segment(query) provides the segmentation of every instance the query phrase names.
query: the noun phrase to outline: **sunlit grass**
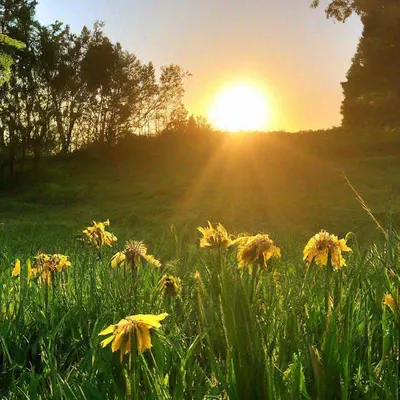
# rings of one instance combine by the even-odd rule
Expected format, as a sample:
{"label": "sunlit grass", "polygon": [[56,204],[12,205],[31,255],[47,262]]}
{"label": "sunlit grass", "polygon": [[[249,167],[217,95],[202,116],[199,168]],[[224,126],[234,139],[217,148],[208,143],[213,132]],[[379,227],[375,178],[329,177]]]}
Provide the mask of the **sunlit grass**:
{"label": "sunlit grass", "polygon": [[[0,231],[0,289],[1,303],[0,326],[0,395],[8,399],[67,398],[89,399],[116,398],[185,398],[202,399],[206,397],[238,399],[249,398],[395,398],[399,391],[399,335],[400,331],[398,246],[393,234],[372,247],[360,248],[353,234],[345,240],[326,234],[333,240],[321,243],[317,241],[307,247],[303,262],[303,250],[307,242],[299,242],[291,248],[279,246],[267,235],[232,235],[221,225],[210,225],[202,230],[196,243],[183,241],[176,229],[171,228],[168,239],[151,252],[162,264],[156,268],[143,255],[149,254],[139,238],[123,249],[113,241],[112,246],[93,246],[90,241],[66,240],[62,251],[72,264],[66,268],[58,268],[51,285],[39,284],[38,277],[28,276],[29,260],[35,260],[36,250],[27,248],[16,251],[7,240],[7,231]],[[111,265],[112,256],[120,249],[125,258],[117,268]],[[341,250],[348,249],[335,264],[339,244]],[[17,256],[20,260],[19,274],[13,272]],[[241,261],[250,268],[239,268]]]}

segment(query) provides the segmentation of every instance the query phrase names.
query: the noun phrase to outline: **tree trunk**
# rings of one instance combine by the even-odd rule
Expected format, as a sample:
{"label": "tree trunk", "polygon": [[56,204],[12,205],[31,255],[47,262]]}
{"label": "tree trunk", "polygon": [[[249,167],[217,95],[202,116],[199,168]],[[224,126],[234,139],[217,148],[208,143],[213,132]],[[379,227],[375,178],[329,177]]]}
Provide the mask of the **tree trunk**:
{"label": "tree trunk", "polygon": [[9,177],[12,179],[16,178],[15,177],[15,152],[14,145],[12,144],[10,144],[9,164]]}

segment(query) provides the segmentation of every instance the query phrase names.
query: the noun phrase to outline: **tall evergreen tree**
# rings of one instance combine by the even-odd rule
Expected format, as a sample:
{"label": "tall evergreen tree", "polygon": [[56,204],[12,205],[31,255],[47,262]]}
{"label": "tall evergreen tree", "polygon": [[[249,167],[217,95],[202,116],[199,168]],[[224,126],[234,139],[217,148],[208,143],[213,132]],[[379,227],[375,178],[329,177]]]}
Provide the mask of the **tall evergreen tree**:
{"label": "tall evergreen tree", "polygon": [[[363,30],[357,50],[347,75],[347,80],[342,83],[344,98],[341,109],[343,117],[343,126],[350,127],[400,128],[400,5],[400,1],[396,0],[332,0],[326,11],[328,16],[343,22],[353,13],[360,15],[363,26]],[[312,5],[318,5],[319,1],[315,1]]]}

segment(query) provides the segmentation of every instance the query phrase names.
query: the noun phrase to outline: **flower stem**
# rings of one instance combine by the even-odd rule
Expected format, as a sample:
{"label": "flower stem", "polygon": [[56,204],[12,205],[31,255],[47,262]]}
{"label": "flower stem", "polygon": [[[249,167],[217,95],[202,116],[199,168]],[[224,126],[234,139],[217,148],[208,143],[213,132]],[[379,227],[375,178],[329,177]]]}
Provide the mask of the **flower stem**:
{"label": "flower stem", "polygon": [[49,290],[48,283],[46,282],[44,283],[45,287],[45,311],[47,324],[49,325],[50,321],[49,320],[49,306],[48,308],[49,302]]}
{"label": "flower stem", "polygon": [[329,254],[328,261],[326,266],[325,281],[325,304],[326,322],[326,326],[328,329],[329,321],[330,299],[330,279],[332,267],[331,260]]}
{"label": "flower stem", "polygon": [[251,290],[250,301],[252,303],[256,291],[256,287],[258,282],[257,276],[259,268],[258,264],[254,264],[252,270]]}

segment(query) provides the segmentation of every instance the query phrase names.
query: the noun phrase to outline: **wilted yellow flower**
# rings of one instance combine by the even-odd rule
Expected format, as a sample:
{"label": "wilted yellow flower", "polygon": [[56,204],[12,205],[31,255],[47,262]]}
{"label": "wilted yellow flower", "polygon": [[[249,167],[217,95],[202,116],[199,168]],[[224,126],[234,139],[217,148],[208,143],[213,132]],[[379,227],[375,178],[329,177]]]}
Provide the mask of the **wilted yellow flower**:
{"label": "wilted yellow flower", "polygon": [[112,352],[120,350],[120,360],[123,361],[123,355],[129,353],[131,350],[131,344],[133,339],[136,338],[137,348],[139,353],[151,348],[151,342],[150,329],[154,328],[158,328],[161,326],[160,321],[164,320],[169,315],[166,313],[157,315],[143,314],[129,316],[120,320],[117,324],[111,325],[99,333],[99,335],[111,335],[100,343],[103,348],[112,342]]}
{"label": "wilted yellow flower", "polygon": [[38,256],[34,257],[32,271],[32,275],[37,276],[40,284],[44,283],[51,286],[56,273],[61,271],[71,266],[68,256],[60,254],[53,254],[53,255],[41,253]]}
{"label": "wilted yellow flower", "polygon": [[311,238],[305,247],[303,253],[303,260],[306,260],[307,266],[311,264],[313,258],[318,266],[326,266],[328,261],[328,255],[330,254],[332,266],[336,269],[346,265],[344,258],[342,256],[342,251],[348,252],[353,250],[346,245],[346,239],[341,239],[339,240],[337,236],[329,233],[323,230],[320,231],[320,232]]}
{"label": "wilted yellow flower", "polygon": [[173,275],[164,275],[161,279],[159,283],[159,289],[170,296],[175,297],[179,295],[182,289],[181,280],[180,278],[172,276]]}
{"label": "wilted yellow flower", "polygon": [[106,227],[110,225],[110,221],[108,219],[107,221],[98,223],[93,220],[93,226],[87,227],[83,232],[87,239],[89,243],[98,249],[105,245],[112,247],[115,242],[117,241],[117,237],[110,232],[106,231]]}
{"label": "wilted yellow flower", "polygon": [[397,304],[392,295],[390,294],[385,294],[383,298],[383,303],[384,305],[389,306],[394,313],[397,313],[398,307],[397,309]]}
{"label": "wilted yellow flower", "polygon": [[[12,271],[12,276],[17,277],[19,277],[21,273],[21,262],[18,258]],[[27,267],[27,278],[30,279],[34,276],[34,273],[33,273],[30,260],[28,259],[26,263]]]}
{"label": "wilted yellow flower", "polygon": [[199,270],[196,270],[194,274],[194,279],[198,281],[202,280],[201,279],[201,275]]}
{"label": "wilted yellow flower", "polygon": [[226,230],[220,223],[214,229],[212,225],[208,220],[208,227],[202,228],[204,227],[197,227],[198,231],[204,236],[200,240],[200,248],[225,248],[229,247],[232,243],[231,237]]}
{"label": "wilted yellow flower", "polygon": [[118,266],[123,265],[126,267],[134,268],[139,266],[140,257],[142,258],[155,267],[160,267],[161,265],[160,261],[155,258],[154,256],[147,254],[147,248],[145,244],[141,241],[127,241],[123,252],[119,252],[114,255],[111,260],[111,267],[115,268]]}
{"label": "wilted yellow flower", "polygon": [[281,257],[281,252],[280,248],[275,245],[272,239],[266,234],[258,234],[254,236],[248,236],[239,238],[235,240],[235,244],[239,244],[239,248],[237,256],[239,263],[240,268],[254,264],[267,266],[267,261],[273,257],[277,258]]}

